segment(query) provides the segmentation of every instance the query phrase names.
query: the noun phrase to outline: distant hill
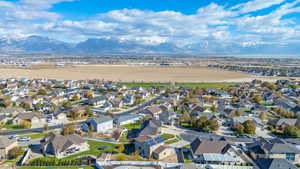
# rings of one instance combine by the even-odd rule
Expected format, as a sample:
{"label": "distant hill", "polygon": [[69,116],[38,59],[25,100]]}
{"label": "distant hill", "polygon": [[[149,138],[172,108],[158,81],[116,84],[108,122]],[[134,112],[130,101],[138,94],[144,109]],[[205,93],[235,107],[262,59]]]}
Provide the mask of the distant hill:
{"label": "distant hill", "polygon": [[147,54],[189,54],[198,55],[202,54],[211,55],[218,54],[216,55],[231,54],[273,54],[278,55],[283,54],[300,54],[300,44],[297,43],[285,45],[277,44],[279,45],[269,44],[254,44],[242,45],[237,42],[235,43],[224,43],[212,40],[203,41],[199,43],[191,44],[179,47],[173,43],[147,44],[143,44],[137,41],[123,41],[116,39],[95,39],[97,38],[90,39],[74,44],[40,36],[30,36],[26,38],[15,38],[17,39],[0,38],[0,52],[11,53],[15,52],[28,53],[34,52],[53,53],[102,53],[111,53],[138,54],[142,53]]}

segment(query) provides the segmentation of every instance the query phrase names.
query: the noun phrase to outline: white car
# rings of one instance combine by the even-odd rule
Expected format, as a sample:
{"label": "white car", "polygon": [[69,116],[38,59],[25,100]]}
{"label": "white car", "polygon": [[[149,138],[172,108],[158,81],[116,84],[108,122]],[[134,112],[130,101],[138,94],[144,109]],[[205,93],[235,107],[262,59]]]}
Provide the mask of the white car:
{"label": "white car", "polygon": [[19,139],[17,140],[19,141],[30,141],[32,139],[29,137],[23,137]]}
{"label": "white car", "polygon": [[19,139],[19,137],[15,135],[11,135],[13,136],[9,136],[8,139],[12,139],[17,140]]}

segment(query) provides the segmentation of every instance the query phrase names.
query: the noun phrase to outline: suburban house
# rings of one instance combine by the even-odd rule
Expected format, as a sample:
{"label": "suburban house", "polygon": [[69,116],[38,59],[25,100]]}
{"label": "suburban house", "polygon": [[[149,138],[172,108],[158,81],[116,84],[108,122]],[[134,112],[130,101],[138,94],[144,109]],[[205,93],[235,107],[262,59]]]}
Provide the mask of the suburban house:
{"label": "suburban house", "polygon": [[152,158],[157,160],[164,161],[174,161],[174,157],[177,160],[176,152],[174,148],[172,147],[167,146],[163,145],[161,146],[160,146],[152,152]]}
{"label": "suburban house", "polygon": [[8,155],[9,150],[10,150],[18,146],[18,144],[16,140],[11,140],[4,136],[0,136],[0,160],[2,159],[6,159]]}
{"label": "suburban house", "polygon": [[[148,158],[152,157],[152,153],[158,148],[163,145],[164,145],[164,139],[163,139],[159,136],[154,138],[149,136],[139,136],[139,137],[135,139],[135,144],[134,142],[135,147],[135,151],[139,153],[142,157]],[[156,156],[158,158],[163,156],[159,156],[160,153],[158,152],[157,151]]]}
{"label": "suburban house", "polygon": [[291,163],[284,159],[276,158],[272,159],[258,159],[255,161],[259,168],[260,167],[262,169],[298,169],[298,167],[297,167]]}
{"label": "suburban house", "polygon": [[283,129],[287,126],[296,126],[300,127],[300,120],[297,119],[285,118],[284,119],[280,118],[281,119],[276,119],[272,120],[274,119],[269,120],[268,124],[271,125],[277,129]]}
{"label": "suburban house", "polygon": [[161,113],[162,111],[159,106],[156,105],[148,107],[142,111],[142,113],[147,115],[148,114],[153,115],[151,116],[155,116]]}
{"label": "suburban house", "polygon": [[258,118],[246,116],[243,116],[239,117],[235,117],[231,118],[231,125],[234,126],[238,124],[240,124],[244,123],[244,122],[249,120],[254,122],[256,125],[260,125],[261,126],[263,125],[260,119]]}
{"label": "suburban house", "polygon": [[31,128],[42,127],[46,122],[46,116],[42,114],[30,112],[26,113],[22,113],[18,114],[14,119],[13,117],[13,124],[17,125],[21,125],[23,121],[25,121],[30,122],[31,126]]}
{"label": "suburban house", "polygon": [[85,140],[80,136],[76,134],[73,134],[65,136],[51,132],[40,141],[41,149],[42,153],[45,155],[51,155],[56,157],[57,158],[61,158],[69,156],[80,152],[89,150],[89,146]]}
{"label": "suburban house", "polygon": [[15,116],[21,113],[25,113],[25,110],[21,108],[7,107],[5,108],[0,111],[0,114],[2,114],[2,113],[7,115],[10,116],[14,117]]}
{"label": "suburban house", "polygon": [[211,163],[228,164],[230,165],[236,163],[242,163],[245,161],[239,157],[229,142],[225,141],[215,140],[201,140],[200,138],[196,138],[190,145],[191,145],[191,149],[193,154],[194,161],[200,163]]}
{"label": "suburban house", "polygon": [[0,125],[2,125],[6,124],[6,123],[8,120],[7,116],[4,114],[0,114]]}
{"label": "suburban house", "polygon": [[122,115],[118,117],[115,121],[116,124],[119,125],[123,125],[137,122],[143,118],[143,116],[142,115],[134,114],[131,114],[127,115]]}
{"label": "suburban house", "polygon": [[162,121],[153,119],[146,122],[141,126],[143,126],[141,132],[140,131],[139,136],[155,136],[160,134],[161,132]]}
{"label": "suburban house", "polygon": [[112,130],[113,128],[113,119],[111,117],[107,116],[103,116],[103,117],[96,118],[92,118],[88,119],[84,125],[83,124],[83,128],[86,132],[87,131],[89,130],[89,126],[91,126],[94,131],[97,132],[102,133],[106,133]]}
{"label": "suburban house", "polygon": [[261,139],[253,143],[246,144],[251,156],[255,159],[262,158],[269,158],[267,159],[278,158],[285,159],[292,163],[299,163],[300,159],[300,150],[298,149],[293,145],[284,141],[285,140],[279,139],[275,139],[269,140],[262,138]]}
{"label": "suburban house", "polygon": [[104,104],[105,102],[106,104],[106,98],[103,96],[98,96],[100,97],[96,97],[87,101],[87,105],[88,104],[92,106],[99,106]]}
{"label": "suburban house", "polygon": [[164,123],[162,124],[171,125],[175,122],[174,121],[175,117],[176,119],[176,114],[175,112],[170,110],[167,110],[165,111],[160,114],[159,115],[159,119]]}

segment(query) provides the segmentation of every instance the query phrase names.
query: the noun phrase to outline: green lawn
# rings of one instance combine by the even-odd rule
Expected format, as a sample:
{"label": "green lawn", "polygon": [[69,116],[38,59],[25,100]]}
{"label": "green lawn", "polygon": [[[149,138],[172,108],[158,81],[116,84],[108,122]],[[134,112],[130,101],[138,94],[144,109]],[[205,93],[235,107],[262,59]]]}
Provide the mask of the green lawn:
{"label": "green lawn", "polygon": [[[100,154],[107,152],[111,152],[116,150],[118,146],[118,145],[110,143],[96,141],[90,140],[88,140],[88,144],[90,145],[90,150],[88,151],[83,152],[69,156],[70,157],[66,157],[66,158],[71,159],[75,158],[79,156],[90,155],[98,156]],[[99,150],[99,148],[102,146],[107,146],[107,149],[103,150]]]}
{"label": "green lawn", "polygon": [[175,137],[173,134],[164,133],[164,134],[161,135],[161,136],[164,140],[168,140]]}
{"label": "green lawn", "polygon": [[13,130],[20,129],[24,129],[24,128],[18,125],[4,125],[0,127],[1,128],[3,128],[7,130]]}
{"label": "green lawn", "polygon": [[[97,156],[103,153],[108,152],[113,152],[117,150],[118,145],[110,143],[96,141],[90,140],[87,141],[90,146],[90,150],[83,152],[78,153],[61,159],[59,160],[72,160],[77,158],[77,157],[90,155]],[[34,160],[30,161],[31,163],[35,161],[35,160],[52,161],[57,159],[54,157],[41,157],[43,158],[32,159]],[[107,148],[103,150],[99,149],[99,148],[103,146],[107,146]]]}
{"label": "green lawn", "polygon": [[37,167],[29,166],[27,167],[17,167],[17,169],[94,169],[93,167],[89,166],[55,166],[51,167],[53,166],[41,167]]}
{"label": "green lawn", "polygon": [[131,124],[126,124],[121,126],[129,130],[135,129],[139,129],[141,126],[141,124],[139,123],[129,123]]}
{"label": "green lawn", "polygon": [[32,134],[20,135],[21,137],[25,137],[26,136],[31,138],[32,139],[37,139],[42,138],[48,133],[30,133]]}
{"label": "green lawn", "polygon": [[174,139],[168,140],[164,143],[166,144],[170,144],[175,143],[179,141],[180,140],[176,138]]}

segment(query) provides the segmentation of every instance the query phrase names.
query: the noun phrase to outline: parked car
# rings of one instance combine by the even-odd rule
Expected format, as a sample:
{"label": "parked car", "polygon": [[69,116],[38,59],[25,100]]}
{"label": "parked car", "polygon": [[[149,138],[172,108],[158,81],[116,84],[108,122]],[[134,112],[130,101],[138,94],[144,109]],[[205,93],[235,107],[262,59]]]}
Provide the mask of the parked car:
{"label": "parked car", "polygon": [[17,140],[19,139],[19,137],[15,135],[11,135],[13,136],[9,136],[8,139],[12,139]]}
{"label": "parked car", "polygon": [[32,138],[25,136],[27,137],[22,137],[17,140],[19,141],[30,141],[31,139]]}

